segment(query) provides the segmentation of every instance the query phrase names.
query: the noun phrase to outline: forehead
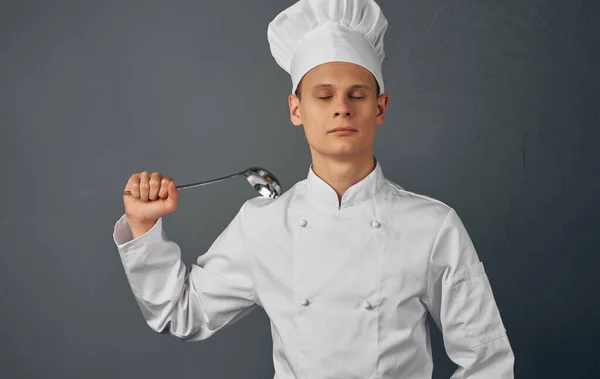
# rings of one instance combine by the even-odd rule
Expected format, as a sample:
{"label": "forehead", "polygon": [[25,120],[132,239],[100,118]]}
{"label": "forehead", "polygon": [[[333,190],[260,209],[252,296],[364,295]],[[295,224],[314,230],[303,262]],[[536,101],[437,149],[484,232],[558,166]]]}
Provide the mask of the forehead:
{"label": "forehead", "polygon": [[363,84],[368,85],[372,85],[376,84],[376,80],[370,71],[362,66],[353,63],[343,62],[329,62],[317,66],[313,68],[304,75],[302,81],[309,85],[322,84],[347,85]]}

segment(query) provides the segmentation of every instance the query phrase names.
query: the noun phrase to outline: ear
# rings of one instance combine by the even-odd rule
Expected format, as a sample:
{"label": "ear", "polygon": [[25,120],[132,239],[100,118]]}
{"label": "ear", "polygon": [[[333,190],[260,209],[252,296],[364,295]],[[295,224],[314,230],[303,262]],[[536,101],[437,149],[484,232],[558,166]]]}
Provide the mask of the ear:
{"label": "ear", "polygon": [[388,95],[386,94],[380,94],[380,95],[377,100],[377,107],[376,124],[383,124],[385,116],[385,112],[388,104]]}
{"label": "ear", "polygon": [[290,113],[290,119],[293,125],[297,126],[301,126],[302,124],[302,120],[300,114],[300,99],[294,94],[290,94],[288,98],[288,102]]}

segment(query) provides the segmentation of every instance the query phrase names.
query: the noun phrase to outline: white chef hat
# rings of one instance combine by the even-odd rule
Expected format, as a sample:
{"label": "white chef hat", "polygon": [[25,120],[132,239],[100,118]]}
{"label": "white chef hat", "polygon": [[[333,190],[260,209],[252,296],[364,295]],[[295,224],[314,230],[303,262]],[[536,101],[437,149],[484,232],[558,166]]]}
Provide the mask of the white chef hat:
{"label": "white chef hat", "polygon": [[292,93],[294,93],[302,77],[311,69],[326,62],[338,61],[354,63],[363,66],[373,74],[379,85],[381,93],[385,92],[381,67],[385,56],[383,45],[383,39],[388,23],[379,6],[374,0],[300,0],[276,16],[269,24],[267,34],[271,52],[277,63],[290,74],[293,82]]}

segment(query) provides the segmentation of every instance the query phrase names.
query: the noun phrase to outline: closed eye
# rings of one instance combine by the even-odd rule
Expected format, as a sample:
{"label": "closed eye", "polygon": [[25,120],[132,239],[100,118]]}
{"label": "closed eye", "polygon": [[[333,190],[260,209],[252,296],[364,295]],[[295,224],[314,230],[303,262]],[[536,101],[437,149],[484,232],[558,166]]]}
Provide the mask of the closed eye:
{"label": "closed eye", "polygon": [[[319,96],[321,97],[317,97],[322,100],[326,100],[332,98],[332,96]],[[364,96],[348,96],[352,99],[364,99]]]}

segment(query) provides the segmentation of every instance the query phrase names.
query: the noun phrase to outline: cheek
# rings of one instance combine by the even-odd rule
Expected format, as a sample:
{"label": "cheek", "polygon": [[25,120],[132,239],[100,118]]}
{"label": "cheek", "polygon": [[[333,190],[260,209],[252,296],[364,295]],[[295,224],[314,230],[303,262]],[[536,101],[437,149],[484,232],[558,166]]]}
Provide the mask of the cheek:
{"label": "cheek", "polygon": [[362,104],[360,110],[361,115],[364,115],[365,118],[374,119],[376,118],[378,110],[378,108],[377,110],[378,105],[375,101],[375,103]]}
{"label": "cheek", "polygon": [[308,129],[315,130],[320,128],[323,129],[326,122],[326,118],[327,112],[323,109],[316,107],[310,107],[308,111],[301,112],[302,119],[304,126]]}
{"label": "cheek", "polygon": [[303,117],[303,125],[304,131],[306,138],[310,145],[315,146],[320,146],[326,138],[325,132],[326,128],[326,121],[320,113],[316,112],[310,112],[310,114],[305,114]]}
{"label": "cheek", "polygon": [[323,130],[318,123],[313,120],[304,120],[303,127],[304,125],[304,130],[307,140],[313,144],[318,144],[320,140],[324,138],[323,134]]}

